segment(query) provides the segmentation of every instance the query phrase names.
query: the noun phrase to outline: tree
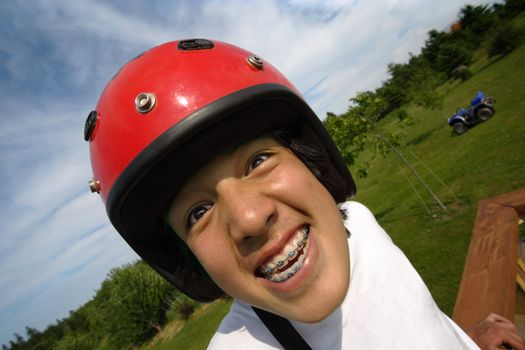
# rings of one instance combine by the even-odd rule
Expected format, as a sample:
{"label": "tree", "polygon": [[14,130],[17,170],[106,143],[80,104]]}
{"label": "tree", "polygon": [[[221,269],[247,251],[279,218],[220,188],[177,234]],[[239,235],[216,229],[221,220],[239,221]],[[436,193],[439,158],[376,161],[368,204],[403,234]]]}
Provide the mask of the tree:
{"label": "tree", "polygon": [[428,38],[425,42],[425,44],[421,51],[421,55],[428,63],[434,70],[439,70],[438,61],[438,56],[442,45],[443,45],[450,39],[447,33],[433,29],[428,32]]}
{"label": "tree", "polygon": [[398,108],[409,101],[409,95],[407,87],[407,83],[412,80],[412,77],[416,69],[409,63],[405,64],[389,63],[387,68],[390,78],[378,89],[376,91],[388,104],[391,110]]}
{"label": "tree", "polygon": [[37,329],[27,326],[25,327],[28,340],[29,339],[38,336],[40,333]]}
{"label": "tree", "polygon": [[512,18],[525,11],[525,1],[523,0],[505,0],[505,18]]}
{"label": "tree", "polygon": [[461,30],[465,31],[470,32],[476,36],[483,36],[486,32],[495,22],[496,17],[494,16],[493,12],[488,5],[483,5],[477,6],[467,5],[460,9],[460,15]]}
{"label": "tree", "polygon": [[326,119],[324,120],[324,124],[338,148],[346,164],[349,166],[353,165],[357,159],[360,153],[364,150],[367,140],[366,134],[369,128],[369,126],[357,118],[351,118],[348,113],[341,116],[338,116],[330,112],[329,112]]}
{"label": "tree", "polygon": [[193,313],[199,304],[199,302],[195,301],[179,291],[175,291],[172,297],[169,301],[169,308],[167,312],[167,317],[169,321],[176,320],[187,320]]}
{"label": "tree", "polygon": [[431,110],[440,112],[444,117],[448,116],[442,111],[444,100],[444,93],[439,93],[437,87],[441,84],[443,80],[437,73],[428,67],[425,69],[421,69],[414,75],[412,83],[410,85],[410,91],[411,101],[416,105]]}
{"label": "tree", "polygon": [[500,25],[494,34],[490,41],[490,45],[488,51],[489,58],[501,55],[507,55],[519,46],[523,42],[525,37],[524,33],[511,23],[505,22]]}
{"label": "tree", "polygon": [[[358,156],[364,149],[365,145],[369,145],[372,149],[374,153],[379,153],[385,156],[392,151],[404,164],[429,193],[442,210],[446,210],[446,207],[407,159],[399,148],[401,135],[399,134],[395,135],[382,128],[378,123],[386,105],[385,101],[372,92],[362,92],[350,100],[353,104],[346,113],[339,117],[332,114],[328,116],[327,121],[325,125],[330,133],[334,138],[336,145],[342,149],[343,157],[349,157],[349,165],[353,164]],[[352,145],[354,140],[358,140],[357,145]],[[339,118],[343,120],[336,120]]]}
{"label": "tree", "polygon": [[166,310],[170,299],[176,289],[141,260],[133,264],[129,264],[111,271],[94,298],[94,310],[99,314],[93,318],[98,322],[98,332],[104,332],[112,345],[120,348],[130,344],[143,342],[160,330],[166,319]]}
{"label": "tree", "polygon": [[387,105],[385,107],[381,118],[401,107],[411,102],[429,109],[441,111],[443,100],[443,96],[436,93],[436,88],[444,81],[446,76],[435,71],[421,55],[415,56],[411,56],[408,63],[404,64],[391,63],[387,66],[390,77],[380,88],[376,89],[377,96],[383,99]]}
{"label": "tree", "polygon": [[459,44],[455,43],[446,43],[441,46],[436,58],[436,65],[439,71],[450,74],[455,67],[462,65],[466,65],[470,64],[474,52],[464,45]]}
{"label": "tree", "polygon": [[68,334],[58,341],[54,348],[56,350],[89,350],[97,348],[97,342],[91,335],[87,334]]}

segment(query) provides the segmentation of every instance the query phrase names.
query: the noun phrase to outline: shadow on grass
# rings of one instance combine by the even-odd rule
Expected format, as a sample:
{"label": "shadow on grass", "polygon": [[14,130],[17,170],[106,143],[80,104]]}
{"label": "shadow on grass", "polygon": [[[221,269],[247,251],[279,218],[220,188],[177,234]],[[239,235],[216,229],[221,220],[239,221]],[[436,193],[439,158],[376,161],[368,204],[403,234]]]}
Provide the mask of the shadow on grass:
{"label": "shadow on grass", "polygon": [[436,127],[426,132],[420,134],[414,138],[407,142],[407,145],[417,145],[421,143],[430,137],[434,132],[440,128],[441,127]]}
{"label": "shadow on grass", "polygon": [[392,212],[395,209],[392,207],[390,207],[376,213],[374,213],[374,215],[377,221],[379,221],[385,218],[385,216]]}

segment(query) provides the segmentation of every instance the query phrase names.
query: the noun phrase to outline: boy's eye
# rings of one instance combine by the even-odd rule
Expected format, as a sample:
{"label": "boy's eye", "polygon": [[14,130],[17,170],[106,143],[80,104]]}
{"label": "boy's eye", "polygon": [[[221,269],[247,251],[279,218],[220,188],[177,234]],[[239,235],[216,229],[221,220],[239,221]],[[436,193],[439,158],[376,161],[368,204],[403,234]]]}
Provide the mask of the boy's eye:
{"label": "boy's eye", "polygon": [[255,155],[248,161],[247,167],[246,174],[248,174],[256,168],[262,163],[270,157],[270,153],[260,153]]}
{"label": "boy's eye", "polygon": [[186,226],[189,228],[197,222],[212,206],[212,204],[201,204],[191,209],[187,217],[186,222]]}

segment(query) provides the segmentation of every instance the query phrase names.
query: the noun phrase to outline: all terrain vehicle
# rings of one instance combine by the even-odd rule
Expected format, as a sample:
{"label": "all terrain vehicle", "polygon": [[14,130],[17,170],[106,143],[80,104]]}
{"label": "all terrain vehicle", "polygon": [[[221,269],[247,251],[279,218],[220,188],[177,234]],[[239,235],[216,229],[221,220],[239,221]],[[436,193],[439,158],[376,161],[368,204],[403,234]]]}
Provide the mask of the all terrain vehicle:
{"label": "all terrain vehicle", "polygon": [[452,127],[455,134],[459,135],[464,133],[473,126],[489,119],[494,115],[495,111],[493,105],[495,100],[486,96],[483,92],[479,91],[471,102],[470,106],[466,108],[459,108],[448,120],[448,124]]}

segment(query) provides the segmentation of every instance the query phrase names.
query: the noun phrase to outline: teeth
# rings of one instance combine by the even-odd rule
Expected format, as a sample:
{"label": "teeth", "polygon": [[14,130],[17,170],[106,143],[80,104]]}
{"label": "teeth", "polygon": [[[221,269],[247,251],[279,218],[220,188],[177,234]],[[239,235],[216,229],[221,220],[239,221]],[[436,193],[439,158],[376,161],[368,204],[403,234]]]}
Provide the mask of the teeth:
{"label": "teeth", "polygon": [[[291,243],[287,245],[281,254],[277,255],[269,262],[260,266],[257,270],[257,272],[272,282],[282,282],[290,278],[301,269],[304,263],[306,253],[308,245],[308,240],[310,229],[310,225],[305,225],[301,231],[294,238]],[[299,258],[290,266],[283,270],[282,269],[295,259],[296,259],[298,254],[300,254]]]}
{"label": "teeth", "polygon": [[267,277],[267,279],[273,282],[282,282],[290,278],[301,269],[305,259],[304,255],[290,267],[290,268],[283,272],[274,274]]}

